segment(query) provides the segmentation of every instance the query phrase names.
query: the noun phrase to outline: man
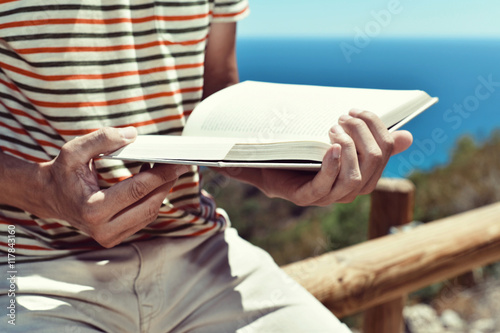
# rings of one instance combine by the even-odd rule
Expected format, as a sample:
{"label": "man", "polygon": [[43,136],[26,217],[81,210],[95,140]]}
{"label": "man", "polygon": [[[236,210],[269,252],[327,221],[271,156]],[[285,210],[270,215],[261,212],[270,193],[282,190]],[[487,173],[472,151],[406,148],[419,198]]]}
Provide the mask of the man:
{"label": "man", "polygon": [[[15,229],[14,237],[2,241],[3,262],[16,278],[14,296],[9,280],[3,279],[0,285],[1,304],[14,307],[14,322],[7,323],[9,331],[66,332],[327,332],[348,330],[312,297],[280,271],[266,253],[241,240],[228,225],[228,218],[200,188],[198,170],[194,167],[159,165],[149,169],[147,165],[96,159],[99,154],[115,150],[133,141],[138,134],[179,135],[191,110],[200,99],[238,81],[235,53],[235,22],[248,14],[247,0],[154,2],[116,0],[112,1],[14,0],[0,4],[0,129],[0,183],[0,222],[4,235]],[[412,142],[408,132],[388,133],[377,117],[370,113],[353,110],[333,125],[330,135],[333,145],[325,156],[322,168],[316,175],[261,169],[245,169],[237,177],[258,187],[271,197],[281,197],[302,205],[322,205],[348,201],[373,189],[390,155],[406,149]],[[8,262],[7,253],[16,255]]]}

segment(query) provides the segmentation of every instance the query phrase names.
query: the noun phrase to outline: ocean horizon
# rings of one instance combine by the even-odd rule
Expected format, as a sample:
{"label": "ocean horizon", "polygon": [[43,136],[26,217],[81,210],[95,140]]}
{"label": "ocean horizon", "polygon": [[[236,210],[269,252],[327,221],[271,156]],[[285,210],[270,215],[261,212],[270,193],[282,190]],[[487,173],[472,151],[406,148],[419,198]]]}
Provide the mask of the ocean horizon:
{"label": "ocean horizon", "polygon": [[468,134],[479,142],[488,138],[495,129],[500,129],[500,67],[497,60],[500,50],[500,39],[481,38],[477,39],[413,38],[409,39],[387,38],[358,39],[348,38],[247,38],[238,38],[238,63],[241,80],[251,80],[286,83],[384,89],[419,89],[439,98],[439,102],[402,128],[411,131],[415,139],[412,147],[403,153],[392,157],[384,172],[384,177],[405,177],[414,170],[426,171],[448,163],[457,139]]}

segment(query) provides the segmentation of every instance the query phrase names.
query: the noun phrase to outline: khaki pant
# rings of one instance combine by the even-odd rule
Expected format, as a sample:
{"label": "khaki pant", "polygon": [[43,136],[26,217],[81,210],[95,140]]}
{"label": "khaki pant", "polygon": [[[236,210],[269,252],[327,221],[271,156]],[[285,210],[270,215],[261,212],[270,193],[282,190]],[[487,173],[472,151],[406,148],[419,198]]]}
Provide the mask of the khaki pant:
{"label": "khaki pant", "polygon": [[[95,332],[240,332],[244,333],[261,332],[351,332],[312,296],[279,269],[267,253],[241,239],[233,228],[228,230],[212,237],[178,238],[160,238],[57,259],[16,264],[17,278],[15,325],[8,324],[7,307],[12,297],[8,297],[9,281],[5,278],[0,281],[0,305],[3,310],[1,332],[56,332],[60,333]],[[1,266],[6,273],[6,266]]]}

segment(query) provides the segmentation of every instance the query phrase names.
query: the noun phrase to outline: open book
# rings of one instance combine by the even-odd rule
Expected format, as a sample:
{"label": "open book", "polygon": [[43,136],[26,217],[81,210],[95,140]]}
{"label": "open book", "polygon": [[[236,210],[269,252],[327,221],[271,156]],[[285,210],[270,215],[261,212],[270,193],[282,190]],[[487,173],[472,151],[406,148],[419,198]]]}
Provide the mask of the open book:
{"label": "open book", "polygon": [[423,91],[415,90],[390,90],[347,88],[283,84],[246,81],[221,90],[200,103],[191,114],[181,136],[138,136],[135,142],[115,152],[103,157],[124,160],[212,166],[217,167],[261,167],[318,169],[326,151],[331,145],[328,132],[342,114],[346,114],[353,108],[372,111],[378,115],[390,131],[397,129],[414,117],[437,102],[437,98],[433,98]]}

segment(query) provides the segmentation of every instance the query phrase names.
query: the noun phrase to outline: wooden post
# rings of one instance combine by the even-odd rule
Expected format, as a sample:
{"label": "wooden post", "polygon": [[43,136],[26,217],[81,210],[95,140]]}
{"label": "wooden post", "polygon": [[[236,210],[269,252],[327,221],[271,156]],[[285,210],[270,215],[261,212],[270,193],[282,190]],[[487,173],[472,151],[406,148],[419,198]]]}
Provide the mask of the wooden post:
{"label": "wooden post", "polygon": [[[408,180],[404,179],[397,179],[381,178],[374,191],[371,195],[371,206],[368,235],[369,240],[387,235],[391,227],[405,224],[413,221],[414,199],[415,186]],[[395,299],[366,310],[364,314],[364,318],[363,333],[401,333],[403,329],[403,309],[406,299],[406,295]]]}

